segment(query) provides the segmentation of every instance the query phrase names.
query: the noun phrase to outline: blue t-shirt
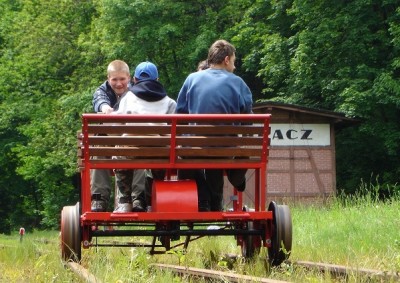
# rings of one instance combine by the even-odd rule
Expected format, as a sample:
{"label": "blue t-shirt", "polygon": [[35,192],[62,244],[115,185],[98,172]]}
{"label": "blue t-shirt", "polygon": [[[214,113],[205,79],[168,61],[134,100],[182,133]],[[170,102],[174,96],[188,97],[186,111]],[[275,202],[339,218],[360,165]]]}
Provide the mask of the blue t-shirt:
{"label": "blue t-shirt", "polygon": [[252,94],[249,88],[243,80],[243,79],[228,71],[220,69],[207,69],[207,70],[196,72],[189,75],[186,79],[178,95],[177,102],[176,113],[203,114],[227,114],[252,113]]}

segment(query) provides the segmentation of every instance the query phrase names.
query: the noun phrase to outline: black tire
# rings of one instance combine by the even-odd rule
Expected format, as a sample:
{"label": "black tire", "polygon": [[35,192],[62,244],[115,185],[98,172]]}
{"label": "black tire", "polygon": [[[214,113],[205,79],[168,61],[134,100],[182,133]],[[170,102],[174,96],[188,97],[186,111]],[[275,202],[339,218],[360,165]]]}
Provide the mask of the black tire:
{"label": "black tire", "polygon": [[61,255],[63,260],[67,261],[71,260],[78,263],[81,259],[81,238],[80,215],[80,206],[79,202],[74,206],[66,206],[62,209],[61,218]]}
{"label": "black tire", "polygon": [[272,234],[271,241],[271,246],[268,250],[268,260],[271,266],[278,266],[285,260],[289,257],[291,251],[292,245],[292,223],[290,211],[288,205],[278,205],[274,202],[271,202],[267,210],[273,212],[273,217],[272,222],[270,226],[272,230],[271,233]]}

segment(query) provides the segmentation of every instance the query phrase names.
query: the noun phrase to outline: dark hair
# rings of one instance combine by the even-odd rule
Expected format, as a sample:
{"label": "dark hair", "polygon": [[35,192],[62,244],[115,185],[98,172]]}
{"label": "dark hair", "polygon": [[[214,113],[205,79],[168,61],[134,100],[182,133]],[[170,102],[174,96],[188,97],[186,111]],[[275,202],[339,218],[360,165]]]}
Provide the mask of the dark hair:
{"label": "dark hair", "polygon": [[197,71],[205,70],[209,68],[209,66],[207,60],[202,60],[204,61],[200,61],[197,67]]}
{"label": "dark hair", "polygon": [[208,55],[208,59],[207,60],[209,64],[219,64],[223,62],[226,56],[230,57],[231,56],[236,52],[236,50],[234,46],[227,41],[225,40],[217,40],[217,41],[213,43],[209,49]]}
{"label": "dark hair", "polygon": [[145,72],[143,72],[139,75],[143,78],[148,78],[151,76]]}

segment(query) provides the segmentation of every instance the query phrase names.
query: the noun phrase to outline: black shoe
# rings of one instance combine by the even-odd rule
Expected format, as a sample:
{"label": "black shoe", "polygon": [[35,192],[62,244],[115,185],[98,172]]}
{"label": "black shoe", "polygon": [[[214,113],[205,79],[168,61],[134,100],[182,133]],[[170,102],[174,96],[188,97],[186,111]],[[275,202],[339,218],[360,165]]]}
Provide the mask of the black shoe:
{"label": "black shoe", "polygon": [[92,196],[91,207],[91,211],[96,212],[105,212],[107,207],[106,201],[101,199],[101,194],[97,193],[94,193]]}
{"label": "black shoe", "polygon": [[215,204],[211,205],[210,211],[223,211],[223,209],[222,205],[218,203],[219,204]]}
{"label": "black shoe", "polygon": [[198,204],[198,208],[199,212],[206,212],[210,211],[210,206],[209,201],[199,201]]}
{"label": "black shoe", "polygon": [[215,194],[212,198],[210,204],[210,211],[223,211],[223,195],[221,191],[221,194]]}
{"label": "black shoe", "polygon": [[244,180],[242,184],[236,187],[237,191],[242,192],[245,190],[246,186],[246,180]]}

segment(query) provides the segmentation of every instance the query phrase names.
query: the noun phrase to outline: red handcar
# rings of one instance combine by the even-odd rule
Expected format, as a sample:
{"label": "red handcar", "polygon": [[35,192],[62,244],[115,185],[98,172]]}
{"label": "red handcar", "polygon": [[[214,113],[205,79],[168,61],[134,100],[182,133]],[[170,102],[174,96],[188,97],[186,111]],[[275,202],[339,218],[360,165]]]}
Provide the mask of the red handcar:
{"label": "red handcar", "polygon": [[[61,253],[64,260],[81,261],[81,247],[86,249],[95,246],[138,246],[148,248],[151,254],[164,253],[169,250],[177,248],[186,249],[190,242],[204,236],[234,236],[241,248],[243,257],[249,258],[257,254],[262,246],[268,248],[268,259],[271,265],[279,265],[289,256],[292,244],[292,224],[290,211],[287,205],[279,205],[271,200],[267,207],[266,192],[266,178],[269,144],[270,114],[236,114],[232,115],[210,114],[185,115],[181,114],[163,115],[120,115],[82,114],[82,130],[78,135],[78,163],[81,175],[81,199],[75,206],[64,206],[61,215]],[[90,169],[124,169],[164,169],[168,172],[164,180],[153,182],[151,211],[125,213],[91,212]],[[254,171],[254,188],[247,186],[247,190],[254,190],[254,207],[250,209],[243,205],[242,193],[233,189],[232,206],[224,211],[212,212],[198,212],[197,188],[194,180],[177,180],[176,175],[177,170],[190,169],[214,169],[246,168]],[[146,237],[150,239],[148,243],[97,241],[105,237],[127,237],[131,240],[133,236]],[[126,159],[112,159],[111,156],[122,156]]]}

